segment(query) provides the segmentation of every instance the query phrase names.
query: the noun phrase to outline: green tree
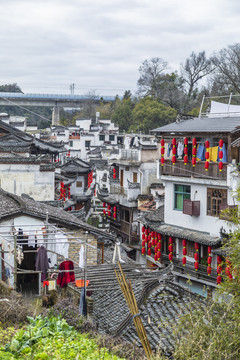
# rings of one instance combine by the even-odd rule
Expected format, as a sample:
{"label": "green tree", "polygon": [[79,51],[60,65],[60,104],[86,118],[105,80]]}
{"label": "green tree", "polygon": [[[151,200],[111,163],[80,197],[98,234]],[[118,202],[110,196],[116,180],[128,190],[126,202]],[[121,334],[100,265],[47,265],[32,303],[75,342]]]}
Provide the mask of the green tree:
{"label": "green tree", "polygon": [[124,131],[128,132],[128,130],[133,120],[133,116],[132,114],[134,105],[132,101],[131,102],[131,98],[127,97],[128,98],[124,98],[121,102],[119,99],[115,105],[115,110],[112,115],[111,119],[114,123],[118,125],[119,127],[120,132]]}
{"label": "green tree", "polygon": [[137,103],[133,111],[133,123],[129,130],[136,132],[141,131],[147,134],[151,130],[158,127],[168,124],[176,120],[177,115],[177,111],[175,109],[166,106],[150,97],[145,97]]}
{"label": "green tree", "polygon": [[17,93],[21,92],[22,94],[22,92],[21,88],[16,84],[18,83],[14,83],[10,84],[0,85],[0,92],[17,92]]}

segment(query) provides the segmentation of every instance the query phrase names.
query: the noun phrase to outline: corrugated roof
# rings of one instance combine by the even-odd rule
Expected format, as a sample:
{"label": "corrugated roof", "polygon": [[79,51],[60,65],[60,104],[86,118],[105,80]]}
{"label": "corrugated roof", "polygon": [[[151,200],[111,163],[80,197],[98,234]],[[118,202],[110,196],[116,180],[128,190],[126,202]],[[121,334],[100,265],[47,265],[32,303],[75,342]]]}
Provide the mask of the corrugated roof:
{"label": "corrugated roof", "polygon": [[228,133],[233,132],[236,128],[240,127],[240,117],[222,117],[218,118],[195,118],[188,120],[182,120],[151,130],[151,132],[160,134],[163,133],[173,132],[180,133],[190,133],[194,132],[207,133],[215,132],[213,133],[224,133],[222,132]]}

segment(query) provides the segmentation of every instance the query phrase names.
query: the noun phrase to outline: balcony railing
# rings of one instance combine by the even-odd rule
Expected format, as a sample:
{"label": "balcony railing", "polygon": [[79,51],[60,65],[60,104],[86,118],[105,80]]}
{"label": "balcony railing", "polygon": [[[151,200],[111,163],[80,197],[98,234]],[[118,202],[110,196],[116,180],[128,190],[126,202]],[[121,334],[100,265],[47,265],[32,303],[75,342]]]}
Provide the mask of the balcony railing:
{"label": "balcony railing", "polygon": [[110,187],[110,194],[119,195],[121,195],[127,197],[128,193],[128,190],[125,188],[121,186],[119,185],[121,184],[111,184]]}
{"label": "balcony railing", "polygon": [[121,149],[120,158],[122,160],[136,161],[140,161],[140,152],[137,150],[133,150],[129,149],[127,150],[125,149]]}
{"label": "balcony railing", "polygon": [[224,163],[222,171],[220,171],[218,163],[210,162],[209,164],[209,168],[206,172],[205,167],[205,161],[198,161],[194,167],[191,162],[190,162],[185,165],[183,160],[178,160],[174,166],[171,160],[166,159],[163,166],[160,165],[160,174],[163,175],[179,176],[186,177],[202,178],[208,179],[206,178],[216,179],[227,180],[227,164]]}

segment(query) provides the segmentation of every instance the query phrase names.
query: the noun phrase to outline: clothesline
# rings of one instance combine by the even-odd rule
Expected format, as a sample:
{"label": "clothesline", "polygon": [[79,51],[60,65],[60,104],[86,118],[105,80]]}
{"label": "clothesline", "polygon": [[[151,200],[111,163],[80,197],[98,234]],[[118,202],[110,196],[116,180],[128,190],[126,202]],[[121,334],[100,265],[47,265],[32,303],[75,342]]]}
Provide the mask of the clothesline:
{"label": "clothesline", "polygon": [[[200,173],[194,171],[194,174],[199,175],[202,177],[205,177],[209,179],[210,178],[214,179],[212,180],[217,179],[213,176],[211,176],[207,174],[207,175]],[[166,166],[181,170],[183,169],[179,167],[176,165],[175,165],[164,163],[164,166]],[[188,172],[192,174],[192,171],[190,170],[184,169],[185,172]]]}

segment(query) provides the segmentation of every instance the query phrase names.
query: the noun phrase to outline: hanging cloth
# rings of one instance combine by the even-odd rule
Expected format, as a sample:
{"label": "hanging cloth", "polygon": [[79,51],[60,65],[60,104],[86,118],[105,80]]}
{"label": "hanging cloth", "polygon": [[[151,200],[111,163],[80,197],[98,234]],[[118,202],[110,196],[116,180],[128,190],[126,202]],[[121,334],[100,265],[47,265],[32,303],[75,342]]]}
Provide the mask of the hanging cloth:
{"label": "hanging cloth", "polygon": [[80,268],[84,268],[84,251],[85,253],[84,245],[82,245],[79,252],[79,266]]}
{"label": "hanging cloth", "polygon": [[79,311],[80,315],[85,316],[87,316],[87,307],[85,295],[85,291],[84,287],[81,291],[79,306]]}
{"label": "hanging cloth", "polygon": [[41,280],[42,282],[46,280],[47,276],[47,272],[49,268],[48,258],[47,255],[47,251],[45,247],[41,245],[37,252],[36,263],[36,270],[42,272],[41,275]]}
{"label": "hanging cloth", "polygon": [[177,155],[178,157],[182,157],[183,153],[184,145],[183,143],[179,142],[177,148]]}
{"label": "hanging cloth", "polygon": [[210,147],[209,150],[209,161],[216,162],[217,162],[218,152],[218,146],[214,147]]}
{"label": "hanging cloth", "polygon": [[74,269],[74,265],[72,261],[71,260],[67,260],[63,262],[62,262],[59,267],[59,270],[72,270],[74,271],[60,272],[59,272],[57,280],[57,283],[61,288],[66,286],[69,282],[74,282],[75,280]]}

